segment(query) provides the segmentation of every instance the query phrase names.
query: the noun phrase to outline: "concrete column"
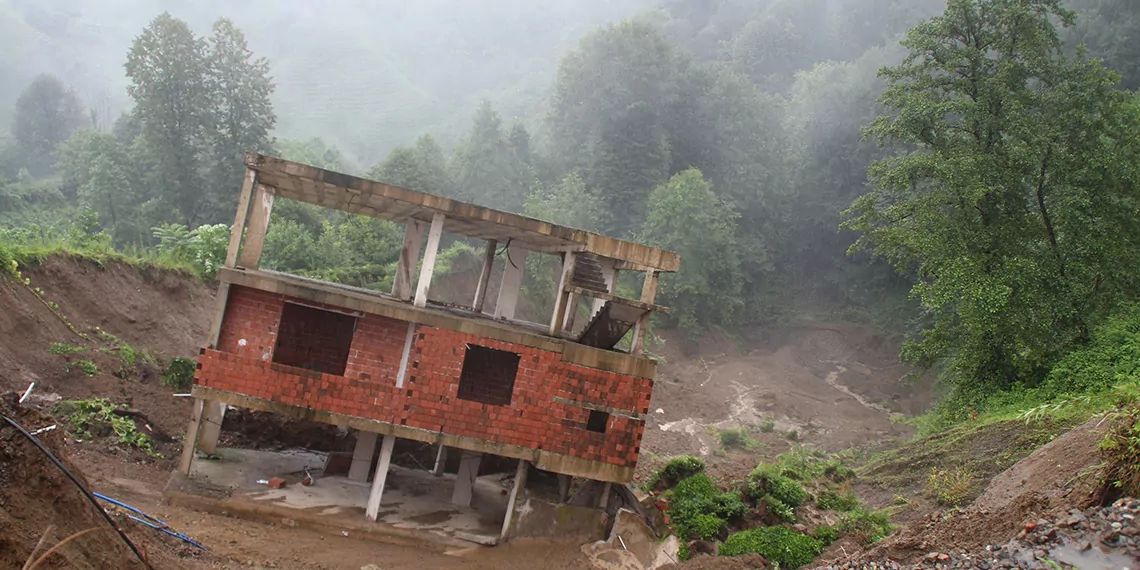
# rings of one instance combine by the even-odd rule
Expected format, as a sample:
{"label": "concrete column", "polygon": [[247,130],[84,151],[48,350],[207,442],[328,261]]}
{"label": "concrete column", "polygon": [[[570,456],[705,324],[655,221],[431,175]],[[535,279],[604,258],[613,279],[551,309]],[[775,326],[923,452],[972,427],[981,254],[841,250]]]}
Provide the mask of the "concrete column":
{"label": "concrete column", "polygon": [[566,503],[569,497],[569,492],[572,484],[573,478],[571,475],[561,474],[557,474],[559,486],[559,503]]}
{"label": "concrete column", "polygon": [[508,499],[508,503],[503,525],[500,536],[500,541],[506,541],[509,537],[514,514],[520,493],[525,489],[526,482],[530,463],[528,461],[519,459],[518,466],[516,472],[516,476]]}
{"label": "concrete column", "polygon": [[570,299],[571,293],[564,291],[571,278],[573,270],[575,255],[573,251],[564,253],[561,275],[557,285],[555,306],[553,312],[549,329],[550,336],[557,336],[562,332],[566,319],[567,307],[570,303]]}
{"label": "concrete column", "polygon": [[397,269],[393,284],[392,295],[403,301],[411,301],[413,296],[413,274],[419,259],[420,251],[427,225],[420,221],[413,218],[406,221],[403,243],[397,265]]}
{"label": "concrete column", "polygon": [[270,219],[271,211],[274,203],[275,195],[273,188],[258,184],[256,193],[253,198],[253,203],[245,243],[241,250],[237,264],[250,270],[258,268]]}
{"label": "concrete column", "polygon": [[416,289],[414,305],[421,308],[426,306],[435,263],[442,235],[445,218],[443,214],[438,213],[433,216],[423,260]]}
{"label": "concrete column", "polygon": [[[652,312],[649,312],[642,316],[639,320],[635,327],[631,345],[631,353],[635,355],[640,355],[643,351],[645,338],[649,322]],[[645,276],[640,302],[654,304],[659,277],[659,273],[654,270],[647,270]]]}
{"label": "concrete column", "polygon": [[205,411],[205,400],[200,398],[195,398],[193,404],[191,418],[187,429],[180,460],[179,471],[185,475],[189,475],[202,424]]}
{"label": "concrete column", "polygon": [[472,306],[475,313],[480,313],[483,311],[487,290],[495,256],[498,240],[487,240],[484,261]]}
{"label": "concrete column", "polygon": [[528,251],[518,246],[512,246],[508,248],[502,281],[500,287],[494,315],[494,319],[505,319],[509,320],[514,318],[519,292],[525,272],[525,264]]}
{"label": "concrete column", "polygon": [[482,455],[481,453],[464,451],[462,455],[458,472],[456,476],[455,486],[452,499],[452,503],[458,506],[465,507],[469,507],[473,496],[473,488],[477,477]]}
{"label": "concrete column", "polygon": [[358,433],[348,477],[351,481],[366,482],[369,472],[378,437],[377,432],[365,431],[359,431]]}
{"label": "concrete column", "polygon": [[371,521],[376,521],[389,468],[394,444],[396,437],[389,435],[385,435],[382,442],[376,470],[373,480],[366,510],[366,518]]}
{"label": "concrete column", "polygon": [[447,446],[440,444],[438,447],[435,462],[432,470],[432,474],[437,477],[443,476],[447,457]]}
{"label": "concrete column", "polygon": [[198,449],[204,453],[211,455],[215,454],[227,405],[221,402],[209,401],[205,405],[205,411],[201,428],[200,437],[198,443]]}
{"label": "concrete column", "polygon": [[256,186],[257,172],[248,168],[244,179],[234,223],[231,229],[231,234],[224,266],[230,268],[235,267],[244,231],[250,203],[252,198],[253,191]]}
{"label": "concrete column", "polygon": [[607,507],[608,503],[609,496],[611,491],[612,483],[607,481],[603,485],[600,496],[598,498],[598,502],[597,507],[603,510]]}

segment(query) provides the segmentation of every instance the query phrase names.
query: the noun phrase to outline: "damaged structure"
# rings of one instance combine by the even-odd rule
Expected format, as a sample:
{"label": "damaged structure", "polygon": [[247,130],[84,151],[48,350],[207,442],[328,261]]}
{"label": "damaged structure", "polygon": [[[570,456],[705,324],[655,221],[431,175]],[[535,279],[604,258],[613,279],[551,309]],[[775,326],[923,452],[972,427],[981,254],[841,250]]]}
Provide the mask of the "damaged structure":
{"label": "damaged structure", "polygon": [[[632,481],[653,386],[656,363],[642,354],[649,316],[664,309],[654,303],[659,274],[680,267],[676,253],[262,155],[247,154],[245,178],[224,267],[218,273],[217,309],[210,335],[200,355],[193,388],[194,404],[179,469],[189,475],[197,451],[214,454],[227,405],[358,429],[349,478],[363,482],[373,473],[365,514],[376,521],[397,437],[438,446],[437,471],[449,449],[462,454],[451,500],[458,505],[468,505],[483,453],[519,461],[500,536],[505,539],[530,466],[561,475],[605,482],[607,496],[609,484]],[[390,294],[315,280],[258,268],[273,206],[280,197],[404,224],[404,240]],[[469,304],[441,303],[429,298],[437,254],[444,233],[486,241],[482,269]],[[528,255],[555,255],[561,262],[549,323],[525,322],[515,318]],[[644,273],[640,298],[624,299],[616,292],[619,272]],[[497,285],[492,280],[496,258],[505,258]]]}

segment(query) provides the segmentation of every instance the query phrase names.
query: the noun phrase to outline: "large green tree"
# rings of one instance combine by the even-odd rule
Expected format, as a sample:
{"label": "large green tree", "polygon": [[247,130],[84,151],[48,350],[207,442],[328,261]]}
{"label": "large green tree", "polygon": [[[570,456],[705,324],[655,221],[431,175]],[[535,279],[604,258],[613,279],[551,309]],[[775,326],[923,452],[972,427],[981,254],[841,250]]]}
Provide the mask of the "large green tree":
{"label": "large green tree", "polygon": [[916,25],[902,44],[910,52],[901,65],[881,71],[889,84],[881,100],[890,111],[870,125],[867,134],[904,150],[872,166],[873,190],[854,202],[846,226],[864,233],[855,247],[869,247],[901,269],[915,271],[918,281],[913,290],[930,318],[930,326],[903,350],[905,357],[927,365],[947,358],[948,376],[962,395],[978,395],[993,389],[1037,382],[1060,354],[1087,338],[1091,322],[1123,298],[1132,297],[1140,264],[1136,193],[1137,114],[1127,95],[1114,89],[1116,78],[1095,61],[1065,56],[1053,21],[1069,26],[1075,18],[1056,0],[951,0],[944,14]]}
{"label": "large green tree", "polygon": [[186,23],[163,12],[133,41],[125,67],[129,80],[128,91],[135,102],[134,115],[140,121],[142,136],[153,165],[147,183],[156,190],[166,206],[175,212],[170,219],[194,227],[210,212],[209,193],[205,191],[202,169],[203,133],[211,119],[211,90],[207,79],[206,43],[194,35]]}
{"label": "large green tree", "polygon": [[59,166],[63,176],[62,185],[70,192],[73,188],[81,205],[94,211],[103,226],[108,229],[116,243],[137,243],[148,234],[148,225],[140,216],[140,205],[145,201],[136,172],[133,167],[128,150],[112,134],[85,130],[77,133],[60,146]]}
{"label": "large green tree", "polygon": [[214,211],[208,217],[221,220],[235,207],[244,169],[242,154],[248,151],[265,152],[271,150],[273,142],[270,134],[277,120],[270,99],[276,87],[269,76],[269,63],[264,57],[256,58],[248,47],[244,34],[227,19],[223,18],[214,23],[212,33],[205,48],[210,105],[205,133],[210,147],[208,185]]}
{"label": "large green tree", "polygon": [[454,154],[451,167],[456,188],[455,193],[460,199],[495,208],[517,212],[521,210],[527,194],[535,182],[532,167],[521,160],[503,127],[501,118],[488,101],[484,101],[476,112],[471,130]]}
{"label": "large green tree", "polygon": [[12,127],[17,156],[17,167],[26,168],[34,177],[48,174],[56,161],[56,148],[86,122],[83,108],[75,94],[54,75],[42,74],[32,81],[21,93],[16,103],[15,115]]}
{"label": "large green tree", "polygon": [[442,150],[430,135],[421,135],[412,147],[398,147],[389,153],[385,160],[372,168],[367,175],[369,178],[405,188],[445,196],[453,196],[455,191],[447,167]]}

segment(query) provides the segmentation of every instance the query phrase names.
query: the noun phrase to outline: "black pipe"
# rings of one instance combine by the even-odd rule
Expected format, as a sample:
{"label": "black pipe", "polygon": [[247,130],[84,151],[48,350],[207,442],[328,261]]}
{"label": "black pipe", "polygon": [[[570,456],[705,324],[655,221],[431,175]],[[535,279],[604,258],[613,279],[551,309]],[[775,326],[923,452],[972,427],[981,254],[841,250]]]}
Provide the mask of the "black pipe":
{"label": "black pipe", "polygon": [[116,532],[144,566],[149,570],[154,570],[151,566],[138,551],[136,547],[117,525],[113,521],[106,512],[97,502],[95,498],[91,493],[61,461],[34,436],[18,423],[4,414],[1,418],[17,430],[51,460],[74,484],[80,490],[90,503]]}

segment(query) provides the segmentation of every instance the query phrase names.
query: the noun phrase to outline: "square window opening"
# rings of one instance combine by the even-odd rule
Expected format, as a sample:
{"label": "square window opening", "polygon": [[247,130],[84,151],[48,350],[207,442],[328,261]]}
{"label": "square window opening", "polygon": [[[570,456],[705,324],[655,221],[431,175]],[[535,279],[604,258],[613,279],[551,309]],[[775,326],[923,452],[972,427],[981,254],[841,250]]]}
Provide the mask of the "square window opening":
{"label": "square window opening", "polygon": [[490,405],[505,406],[511,403],[514,384],[520,360],[520,354],[468,344],[466,350],[457,393],[458,398]]}
{"label": "square window opening", "polygon": [[609,413],[596,410],[590,410],[586,428],[589,431],[599,433],[605,433],[608,423],[610,415]]}
{"label": "square window opening", "polygon": [[339,376],[345,372],[358,318],[348,315],[291,303],[285,303],[279,324],[277,338],[272,360],[276,363]]}

